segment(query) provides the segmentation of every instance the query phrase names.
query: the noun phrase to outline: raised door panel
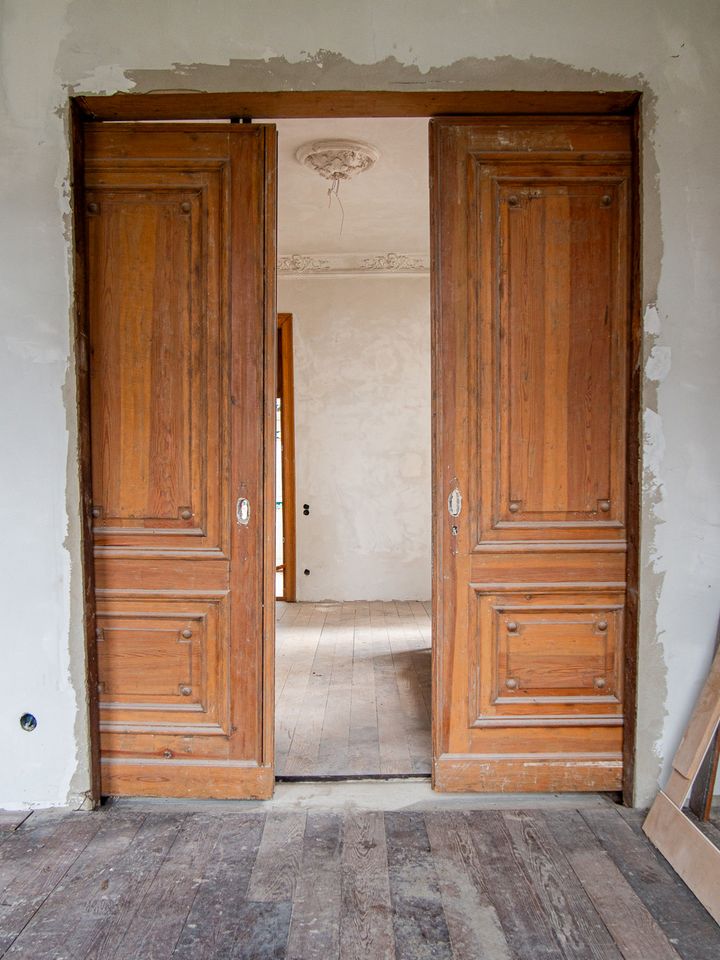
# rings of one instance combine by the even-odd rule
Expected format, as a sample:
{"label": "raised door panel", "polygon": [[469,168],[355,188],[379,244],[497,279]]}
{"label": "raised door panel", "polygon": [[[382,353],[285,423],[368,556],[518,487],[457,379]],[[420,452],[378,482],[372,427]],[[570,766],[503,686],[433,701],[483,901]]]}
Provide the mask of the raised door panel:
{"label": "raised door panel", "polygon": [[578,724],[621,723],[622,679],[621,675],[624,596],[622,592],[601,593],[593,589],[584,590],[560,588],[552,591],[519,593],[515,591],[477,592],[471,618],[469,724],[474,727],[493,726],[522,726],[532,722],[571,726]]}
{"label": "raised door panel", "polygon": [[106,730],[126,725],[165,730],[169,733],[186,732],[191,726],[196,732],[229,734],[231,724],[228,673],[221,642],[228,630],[228,600],[148,599],[99,601],[97,612],[98,670],[101,722]]}
{"label": "raised door panel", "polygon": [[494,163],[474,158],[478,209],[483,228],[477,239],[494,251],[490,281],[480,302],[482,333],[486,349],[480,358],[479,426],[488,454],[470,483],[480,485],[472,503],[479,503],[479,540],[624,539],[627,368],[626,326],[628,291],[628,165],[577,165],[544,162],[536,164]]}
{"label": "raised door panel", "polygon": [[228,161],[203,164],[191,171],[149,165],[128,167],[105,164],[87,170],[87,231],[89,262],[93,490],[94,527],[97,545],[182,549],[213,549],[227,556],[229,542],[223,464],[228,461],[229,417],[221,313],[223,301],[223,209],[229,199]]}

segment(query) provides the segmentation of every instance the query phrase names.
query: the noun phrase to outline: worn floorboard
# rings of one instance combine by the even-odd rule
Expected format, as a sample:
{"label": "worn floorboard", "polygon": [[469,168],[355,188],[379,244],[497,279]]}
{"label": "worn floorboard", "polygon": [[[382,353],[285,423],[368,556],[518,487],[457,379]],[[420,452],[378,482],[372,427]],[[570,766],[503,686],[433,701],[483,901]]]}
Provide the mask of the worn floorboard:
{"label": "worn floorboard", "polygon": [[33,916],[32,923],[27,925],[9,949],[8,955],[21,960],[55,960],[58,942],[68,957],[87,958],[105,925],[111,920],[120,903],[126,908],[127,902],[122,903],[129,883],[137,882],[133,872],[129,877],[120,865],[133,844],[145,819],[143,815],[125,813],[117,816],[102,815],[98,820],[100,827],[87,845]]}
{"label": "worn floorboard", "polygon": [[381,812],[351,812],[344,816],[341,861],[341,885],[342,907],[340,925],[340,956],[345,960],[364,960],[370,956],[378,960],[392,960],[395,956],[395,944],[390,896],[384,816]]}
{"label": "worn floorboard", "polygon": [[633,825],[614,809],[582,811],[583,818],[630,885],[643,902],[673,947],[683,960],[716,960],[720,955],[720,929],[686,886],[682,883],[669,865],[641,833],[641,818]]}
{"label": "worn floorboard", "polygon": [[[30,856],[24,859],[13,879],[4,889],[0,906],[0,957],[5,955],[34,919],[46,901],[53,893],[100,828],[103,820],[79,814],[75,814],[60,822],[45,843]],[[5,855],[6,842],[0,846],[0,859]],[[24,831],[22,824],[16,832]]]}
{"label": "worn floorboard", "polygon": [[276,717],[276,771],[279,776],[429,775],[431,767],[430,726],[430,617],[423,602],[359,602],[284,604],[277,624]]}
{"label": "worn floorboard", "polygon": [[577,811],[545,812],[544,817],[580,884],[584,888],[617,944],[624,960],[678,960],[679,955],[667,939],[650,912]]}
{"label": "worn floorboard", "polygon": [[466,816],[472,840],[477,850],[477,861],[484,885],[488,892],[513,956],[538,960],[565,960],[553,929],[553,917],[549,911],[545,892],[536,886],[536,877],[526,873],[522,859],[517,854],[502,814],[498,811],[469,812]]}
{"label": "worn floorboard", "polygon": [[394,812],[385,814],[388,869],[397,959],[404,960],[448,960],[452,957],[449,931],[442,904],[442,897],[423,814]]}
{"label": "worn floorboard", "polygon": [[252,871],[260,844],[265,818],[264,814],[252,812],[245,814],[233,814],[222,816],[221,829],[179,939],[172,955],[175,960],[229,960],[233,955],[237,941],[244,938],[244,929],[241,922],[247,902],[247,892]]}
{"label": "worn floorboard", "polygon": [[716,960],[720,955],[720,929],[640,832],[641,814],[623,811],[600,798],[593,804],[546,804],[515,809],[455,809],[440,802],[430,809],[395,812],[274,808],[268,812],[241,804],[197,805],[195,810],[175,811],[170,803],[139,810],[112,803],[97,813],[29,816],[0,842],[0,957],[41,960],[389,960]]}
{"label": "worn floorboard", "polygon": [[307,816],[302,853],[302,862],[293,897],[292,916],[286,953],[288,960],[325,960],[339,955],[339,925],[341,909],[341,868],[340,851],[342,818],[334,813],[312,813]]}
{"label": "worn floorboard", "polygon": [[513,960],[513,955],[508,944],[496,911],[490,898],[477,851],[471,837],[466,818],[460,813],[426,814],[425,818],[454,957],[481,957],[485,960]]}

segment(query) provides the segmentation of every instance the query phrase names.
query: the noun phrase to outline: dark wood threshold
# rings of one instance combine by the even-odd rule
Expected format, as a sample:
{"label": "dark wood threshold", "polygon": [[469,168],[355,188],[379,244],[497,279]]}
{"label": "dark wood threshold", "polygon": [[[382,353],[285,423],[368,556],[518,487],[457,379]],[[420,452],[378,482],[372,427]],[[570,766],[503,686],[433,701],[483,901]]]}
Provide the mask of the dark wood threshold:
{"label": "dark wood threshold", "polygon": [[429,783],[432,777],[428,774],[394,773],[382,773],[376,774],[300,775],[278,775],[274,778],[276,783],[306,783],[376,781],[382,782],[387,781],[422,782]]}

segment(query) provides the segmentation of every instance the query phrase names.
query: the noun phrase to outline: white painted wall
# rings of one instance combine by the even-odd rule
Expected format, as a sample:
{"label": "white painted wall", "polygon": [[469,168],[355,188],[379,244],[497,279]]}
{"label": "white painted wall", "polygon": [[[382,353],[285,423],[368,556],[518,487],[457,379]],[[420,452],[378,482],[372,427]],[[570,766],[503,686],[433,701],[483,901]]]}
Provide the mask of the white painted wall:
{"label": "white painted wall", "polygon": [[[149,3],[145,0],[5,0],[0,7],[0,365],[4,401],[0,409],[2,570],[2,634],[0,638],[0,805],[76,803],[88,783],[79,543],[77,516],[76,427],[69,276],[67,98],[69,94],[177,88],[208,89],[641,89],[643,93],[643,299],[647,311],[643,483],[641,625],[637,777],[639,802],[648,801],[675,748],[712,654],[720,604],[720,438],[718,434],[720,330],[720,184],[717,174],[720,134],[719,6],[711,0],[537,0],[417,0],[411,5],[374,0],[203,0]],[[25,708],[37,712],[41,724],[33,735],[20,732],[17,716]]]}
{"label": "white painted wall", "polygon": [[[284,278],[279,281],[279,310],[292,313],[295,355],[298,600],[428,599],[431,595],[430,356],[429,278],[366,275],[340,278]],[[304,502],[310,505],[310,516],[301,513]]]}

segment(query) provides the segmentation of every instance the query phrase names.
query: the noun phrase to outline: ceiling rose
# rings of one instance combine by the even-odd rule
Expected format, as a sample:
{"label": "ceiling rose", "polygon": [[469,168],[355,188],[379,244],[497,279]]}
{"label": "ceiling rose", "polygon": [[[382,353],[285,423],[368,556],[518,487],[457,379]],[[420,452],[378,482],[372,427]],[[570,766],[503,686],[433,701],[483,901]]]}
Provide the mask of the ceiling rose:
{"label": "ceiling rose", "polygon": [[321,177],[334,182],[337,187],[340,181],[347,180],[371,168],[380,156],[380,152],[371,145],[360,141],[348,140],[320,140],[304,144],[298,148],[295,155],[298,162],[317,172]]}

